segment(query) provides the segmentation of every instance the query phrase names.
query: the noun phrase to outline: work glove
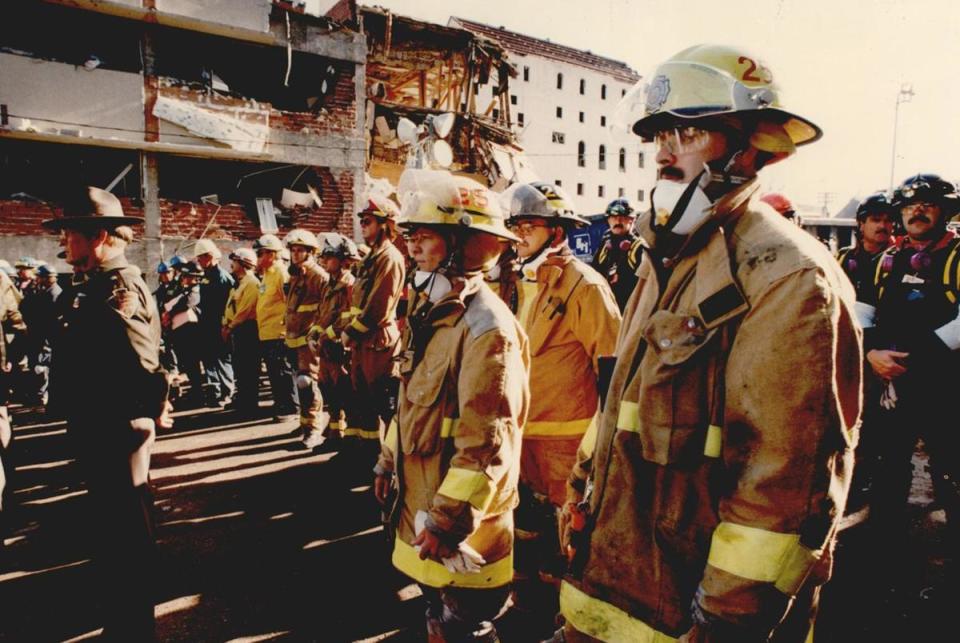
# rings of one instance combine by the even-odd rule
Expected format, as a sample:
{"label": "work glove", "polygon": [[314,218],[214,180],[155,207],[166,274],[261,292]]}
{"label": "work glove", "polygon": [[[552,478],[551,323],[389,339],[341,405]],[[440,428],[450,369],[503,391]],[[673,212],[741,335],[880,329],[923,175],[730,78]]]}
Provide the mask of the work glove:
{"label": "work glove", "polygon": [[887,410],[893,410],[896,406],[898,399],[893,381],[887,381],[881,394],[880,401],[881,407]]}
{"label": "work glove", "polygon": [[[487,561],[473,548],[464,542],[460,542],[457,547],[457,551],[450,556],[442,558],[441,561],[445,568],[452,573],[469,574],[479,573]],[[415,517],[415,534],[419,535],[425,527],[428,515],[427,511],[419,510]],[[415,547],[419,554],[420,546]]]}

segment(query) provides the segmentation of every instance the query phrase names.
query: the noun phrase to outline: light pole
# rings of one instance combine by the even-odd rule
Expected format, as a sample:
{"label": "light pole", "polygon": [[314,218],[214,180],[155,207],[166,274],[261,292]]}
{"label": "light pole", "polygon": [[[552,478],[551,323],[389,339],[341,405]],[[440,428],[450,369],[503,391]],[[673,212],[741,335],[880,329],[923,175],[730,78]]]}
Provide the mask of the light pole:
{"label": "light pole", "polygon": [[910,102],[915,94],[911,83],[903,83],[901,86],[896,98],[894,119],[893,136],[891,165],[889,185],[889,190],[892,194],[894,183],[894,175],[896,159],[897,132],[898,122],[899,106],[901,103]]}

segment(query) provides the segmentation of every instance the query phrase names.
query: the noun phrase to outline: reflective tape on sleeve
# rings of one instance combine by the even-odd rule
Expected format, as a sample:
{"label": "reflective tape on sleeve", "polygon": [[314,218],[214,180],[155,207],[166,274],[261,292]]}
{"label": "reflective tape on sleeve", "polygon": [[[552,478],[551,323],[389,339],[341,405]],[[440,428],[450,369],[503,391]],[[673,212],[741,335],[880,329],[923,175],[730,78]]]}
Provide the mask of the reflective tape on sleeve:
{"label": "reflective tape on sleeve", "polygon": [[637,402],[631,402],[622,400],[619,407],[617,423],[617,429],[627,431],[636,432],[639,427],[639,406]]}
{"label": "reflective tape on sleeve", "polygon": [[821,553],[813,551],[800,544],[798,534],[775,532],[728,522],[721,522],[714,531],[708,561],[711,566],[737,576],[756,581],[774,583],[778,590],[788,595],[796,593]]}
{"label": "reflective tape on sleeve", "polygon": [[715,458],[720,457],[722,449],[722,428],[717,425],[711,425],[708,427],[704,451],[704,455],[708,457]]}
{"label": "reflective tape on sleeve", "polygon": [[350,326],[361,333],[365,333],[369,331],[368,327],[355,318],[351,322]]}
{"label": "reflective tape on sleeve", "polygon": [[297,313],[310,312],[318,310],[319,304],[315,303],[313,304],[304,304],[297,307],[296,311]]}
{"label": "reflective tape on sleeve", "polygon": [[494,491],[493,484],[489,477],[483,472],[451,466],[437,492],[452,499],[470,503],[474,507],[481,511],[485,510],[491,499]]}
{"label": "reflective tape on sleeve", "polygon": [[589,595],[565,580],[561,585],[560,594],[560,609],[568,624],[580,632],[601,641],[612,643],[630,642],[635,643],[674,643],[676,639],[655,629],[639,619],[632,616],[618,607]]}

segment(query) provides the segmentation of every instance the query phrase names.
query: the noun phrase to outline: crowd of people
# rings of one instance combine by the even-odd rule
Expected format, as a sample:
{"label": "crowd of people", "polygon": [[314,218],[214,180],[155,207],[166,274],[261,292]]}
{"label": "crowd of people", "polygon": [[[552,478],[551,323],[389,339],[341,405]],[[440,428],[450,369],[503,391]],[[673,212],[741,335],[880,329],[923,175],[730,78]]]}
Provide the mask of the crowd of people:
{"label": "crowd of people", "polygon": [[[0,313],[10,331],[26,328],[22,361],[0,340],[4,360],[52,374],[48,400],[66,416],[103,529],[101,560],[108,574],[107,633],[121,641],[152,637],[152,606],[142,569],[153,548],[148,471],[154,431],[170,426],[170,406],[228,406],[242,416],[298,417],[303,448],[352,448],[373,471],[373,489],[392,540],[392,563],[423,588],[429,641],[497,641],[495,619],[509,604],[526,622],[531,639],[558,641],[811,641],[821,588],[828,580],[847,502],[869,492],[875,554],[901,551],[913,446],[921,436],[931,452],[936,490],[955,532],[960,501],[953,432],[943,430],[950,380],[939,376],[960,349],[960,239],[945,224],[960,211],[958,188],[934,174],[913,175],[892,193],[868,197],[857,212],[857,242],[836,257],[789,220],[793,209],[759,195],[758,173],[822,136],[818,126],[780,106],[771,72],[741,50],[704,44],[677,53],[625,99],[633,133],[657,145],[658,180],[647,213],[618,198],[606,210],[609,229],[590,265],[574,256],[567,242],[571,231],[588,223],[560,187],[542,181],[515,185],[499,195],[472,179],[441,170],[407,169],[392,197],[372,195],[358,212],[363,251],[345,235],[294,229],[282,240],[270,233],[229,253],[229,273],[214,240],[197,240],[192,261],[176,256],[160,265],[154,294],[123,255],[135,222],[111,193],[87,187],[47,226],[58,231],[74,273],[69,290],[54,293],[49,268],[3,280]],[[260,368],[267,370],[272,406],[260,406]],[[106,389],[126,400],[103,416]],[[96,359],[110,382],[84,376]]]}

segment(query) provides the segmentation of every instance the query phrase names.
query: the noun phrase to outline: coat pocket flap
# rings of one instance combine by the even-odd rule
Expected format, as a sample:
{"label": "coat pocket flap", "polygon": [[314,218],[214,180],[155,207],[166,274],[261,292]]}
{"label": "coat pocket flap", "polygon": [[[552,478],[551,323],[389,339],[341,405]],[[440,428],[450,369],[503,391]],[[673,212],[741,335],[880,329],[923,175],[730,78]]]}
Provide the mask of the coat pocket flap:
{"label": "coat pocket flap", "polygon": [[712,336],[717,332],[717,328],[706,329],[698,316],[688,313],[679,313],[661,310],[651,316],[644,331],[644,336],[648,344],[656,353],[663,364],[670,366],[675,366],[686,362],[699,350],[708,343]]}

